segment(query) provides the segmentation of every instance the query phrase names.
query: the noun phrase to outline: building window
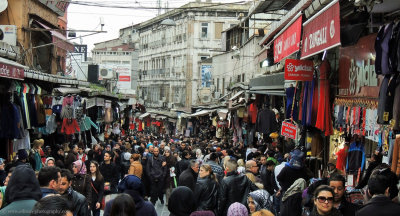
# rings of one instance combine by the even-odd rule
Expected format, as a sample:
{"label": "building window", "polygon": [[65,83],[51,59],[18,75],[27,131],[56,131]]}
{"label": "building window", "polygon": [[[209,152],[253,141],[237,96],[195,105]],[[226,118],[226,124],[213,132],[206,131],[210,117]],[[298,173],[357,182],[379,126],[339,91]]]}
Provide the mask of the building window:
{"label": "building window", "polygon": [[201,26],[201,38],[208,38],[208,23],[202,23]]}
{"label": "building window", "polygon": [[245,74],[243,72],[242,77],[242,82],[245,82]]}
{"label": "building window", "polygon": [[[220,92],[219,89],[220,91],[219,87],[220,87],[219,83],[220,85],[219,80],[219,78],[217,78],[217,84],[216,82],[217,86],[217,92]],[[222,91],[221,90],[221,92],[222,92]]]}

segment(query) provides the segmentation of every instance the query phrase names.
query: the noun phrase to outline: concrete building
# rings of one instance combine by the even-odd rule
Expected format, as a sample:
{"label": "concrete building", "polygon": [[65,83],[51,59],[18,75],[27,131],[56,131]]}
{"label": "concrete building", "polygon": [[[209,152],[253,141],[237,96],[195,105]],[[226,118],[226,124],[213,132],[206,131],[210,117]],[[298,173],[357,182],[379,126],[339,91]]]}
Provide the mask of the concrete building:
{"label": "concrete building", "polygon": [[0,52],[0,56],[12,59],[35,70],[51,74],[56,74],[65,75],[66,66],[65,64],[67,52],[73,51],[73,44],[67,41],[65,30],[67,26],[67,15],[65,12],[69,4],[67,1],[65,2],[41,0],[16,0],[9,1],[5,12],[0,13],[0,27],[5,36],[0,41],[0,49],[4,52]]}
{"label": "concrete building", "polygon": [[[114,93],[136,94],[137,84],[137,80],[138,72],[137,74],[138,62],[138,52],[135,48],[135,44],[131,40],[126,37],[123,37],[123,33],[129,29],[127,28],[120,30],[120,38],[115,39],[94,44],[95,46],[92,52],[92,64],[99,64],[99,80],[103,80],[103,82],[109,86]],[[101,74],[103,69],[112,70],[114,74],[108,75]]]}
{"label": "concrete building", "polygon": [[[246,15],[251,4],[225,4],[213,3],[210,1],[204,2],[196,1],[173,10],[142,23],[137,26],[137,30],[140,36],[138,95],[142,102],[147,107],[181,110],[189,110],[194,105],[199,103],[199,87],[198,83],[201,82],[201,75],[200,62],[225,50],[221,49],[222,45],[223,31],[239,23],[239,18]],[[163,25],[167,18],[174,25]]]}

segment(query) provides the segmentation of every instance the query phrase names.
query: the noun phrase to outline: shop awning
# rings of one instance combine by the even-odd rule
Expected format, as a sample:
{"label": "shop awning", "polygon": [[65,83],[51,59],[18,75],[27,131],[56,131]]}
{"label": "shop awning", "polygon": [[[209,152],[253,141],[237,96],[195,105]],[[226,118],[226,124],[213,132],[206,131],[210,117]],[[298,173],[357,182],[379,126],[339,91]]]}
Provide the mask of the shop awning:
{"label": "shop awning", "polygon": [[253,90],[255,91],[250,91],[250,93],[259,94],[269,95],[282,96],[286,96],[286,95],[284,90]]}
{"label": "shop awning", "polygon": [[81,92],[81,90],[77,88],[61,87],[57,87],[59,88],[55,88],[54,87],[53,92],[57,93],[61,93],[62,95],[73,94],[77,94]]}
{"label": "shop awning", "polygon": [[151,114],[147,112],[139,116],[139,119],[142,120],[142,119],[147,117]]}
{"label": "shop awning", "polygon": [[167,117],[162,115],[158,115],[154,118],[157,120],[163,120],[167,118]]}
{"label": "shop awning", "polygon": [[228,100],[232,100],[231,101],[236,99],[244,93],[243,89],[242,91],[237,92],[234,96],[233,96]]}
{"label": "shop awning", "polygon": [[202,110],[193,114],[190,115],[190,117],[195,117],[208,115],[215,112],[216,110],[214,109],[212,110]]}
{"label": "shop awning", "polygon": [[[74,45],[70,42],[67,40],[66,36],[65,36],[59,32],[58,32],[54,30],[52,31],[50,31],[50,32],[52,36],[52,40],[55,46],[67,51],[74,51]],[[46,25],[36,20],[34,21],[36,22],[45,29],[50,30],[48,29],[53,29]]]}
{"label": "shop awning", "polygon": [[24,80],[24,68],[28,68],[27,67],[16,62],[11,60],[0,57],[0,69],[1,67],[0,73],[0,77],[4,77],[13,79]]}
{"label": "shop awning", "polygon": [[27,69],[26,70],[25,68],[24,73],[25,78],[27,78],[39,80],[49,82],[61,84],[67,84],[83,86],[89,86],[89,82],[85,81],[78,80],[74,78],[70,77],[66,77],[52,74],[45,73],[33,70]]}
{"label": "shop awning", "polygon": [[226,119],[227,115],[229,111],[228,109],[219,109],[217,112],[219,117],[223,119]]}

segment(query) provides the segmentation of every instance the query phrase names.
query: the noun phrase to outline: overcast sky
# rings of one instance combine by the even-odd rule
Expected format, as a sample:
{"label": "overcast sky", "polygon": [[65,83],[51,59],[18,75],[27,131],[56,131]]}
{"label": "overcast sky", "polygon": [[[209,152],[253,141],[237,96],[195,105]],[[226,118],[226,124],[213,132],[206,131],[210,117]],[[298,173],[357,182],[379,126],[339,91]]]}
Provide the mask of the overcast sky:
{"label": "overcast sky", "polygon": [[[89,51],[95,46],[92,44],[117,38],[119,33],[119,29],[129,26],[133,24],[137,24],[157,16],[158,10],[156,9],[143,9],[143,7],[157,7],[157,0],[73,0],[72,2],[80,3],[99,4],[105,5],[106,7],[87,6],[85,5],[71,3],[68,9],[68,29],[85,30],[101,30],[100,23],[100,18],[103,17],[105,26],[104,24],[103,30],[108,32],[106,33],[102,33],[73,40],[72,41],[80,44],[82,39],[82,44],[88,44]],[[161,0],[163,8],[168,1],[169,8],[174,8],[179,7],[187,3],[195,1],[196,0]],[[212,2],[220,2],[224,3],[239,2],[243,0],[212,0]],[[76,36],[83,36],[89,33],[79,32]],[[126,7],[133,7],[128,9],[124,8],[115,8],[119,6]]]}

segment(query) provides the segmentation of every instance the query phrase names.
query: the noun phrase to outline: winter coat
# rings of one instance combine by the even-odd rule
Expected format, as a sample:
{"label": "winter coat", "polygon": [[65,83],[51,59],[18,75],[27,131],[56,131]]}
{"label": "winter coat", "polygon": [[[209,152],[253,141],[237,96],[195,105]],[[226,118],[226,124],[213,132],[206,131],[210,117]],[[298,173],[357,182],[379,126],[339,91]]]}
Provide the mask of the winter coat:
{"label": "winter coat", "polygon": [[179,177],[179,181],[178,185],[181,186],[185,186],[189,188],[194,192],[195,187],[197,178],[197,173],[195,173],[191,167],[190,167],[183,171]]}
{"label": "winter coat", "polygon": [[389,198],[383,195],[379,195],[375,197],[374,197],[368,202],[365,204],[363,208],[356,212],[356,216],[395,216],[399,215],[400,209],[400,205],[397,204],[392,202]]}
{"label": "winter coat", "polygon": [[86,197],[87,199],[88,204],[91,205],[92,201],[92,188],[90,184],[91,179],[89,175],[85,174],[75,174],[73,178],[72,179],[72,185],[71,185],[73,189]]}
{"label": "winter coat", "polygon": [[162,164],[165,160],[165,159],[162,155],[158,155],[158,157],[156,157],[153,155],[147,159],[147,163],[146,166],[148,176],[151,181],[162,181],[165,179],[167,168],[166,166],[162,166]]}
{"label": "winter coat", "polygon": [[[27,165],[18,165],[15,169],[10,179],[7,187],[5,193],[4,202],[9,203],[7,206],[0,210],[0,216],[10,216],[14,215],[23,216],[29,216],[31,211],[38,200],[42,199],[42,193],[40,189],[39,183],[36,177],[35,173],[31,167]],[[19,212],[17,213],[11,213],[13,212]]]}
{"label": "winter coat", "polygon": [[62,196],[68,200],[74,211],[74,216],[89,216],[90,214],[90,212],[88,208],[88,204],[86,198],[81,194],[75,191],[70,187]]}
{"label": "winter coat", "polygon": [[285,201],[282,202],[280,209],[281,215],[290,216],[301,216],[302,214],[302,193],[297,193],[293,195],[288,197]]}
{"label": "winter coat", "polygon": [[111,185],[111,189],[114,193],[116,190],[116,186],[117,188],[119,178],[118,175],[118,171],[114,163],[107,164],[103,162],[100,166],[99,169],[103,177],[105,182],[109,182]]}
{"label": "winter coat", "polygon": [[143,167],[141,163],[139,161],[135,161],[131,163],[129,169],[128,174],[131,175],[135,175],[140,178],[142,178],[143,171]]}
{"label": "winter coat", "polygon": [[227,174],[225,178],[221,182],[220,186],[219,201],[219,215],[226,215],[227,211],[229,207],[232,203],[237,202],[244,204],[242,205],[247,205],[247,198],[249,193],[258,189],[256,185],[254,185],[244,174],[239,174],[235,171]]}
{"label": "winter coat", "polygon": [[218,183],[209,176],[208,176],[204,178],[198,178],[197,181],[194,192],[195,200],[196,200],[197,208],[198,211],[205,210],[210,210],[214,212],[217,210],[218,192]]}
{"label": "winter coat", "polygon": [[96,178],[93,182],[92,178],[90,178],[91,184],[90,186],[92,190],[91,189],[92,196],[91,201],[92,199],[91,205],[91,209],[95,209],[96,204],[97,202],[102,203],[102,201],[104,193],[104,179],[99,180],[99,179]]}
{"label": "winter coat", "polygon": [[[327,214],[323,215],[326,216],[342,216],[341,212],[337,209],[333,207],[331,211]],[[323,216],[319,214],[316,208],[317,207],[314,207],[310,215],[311,216]]]}

